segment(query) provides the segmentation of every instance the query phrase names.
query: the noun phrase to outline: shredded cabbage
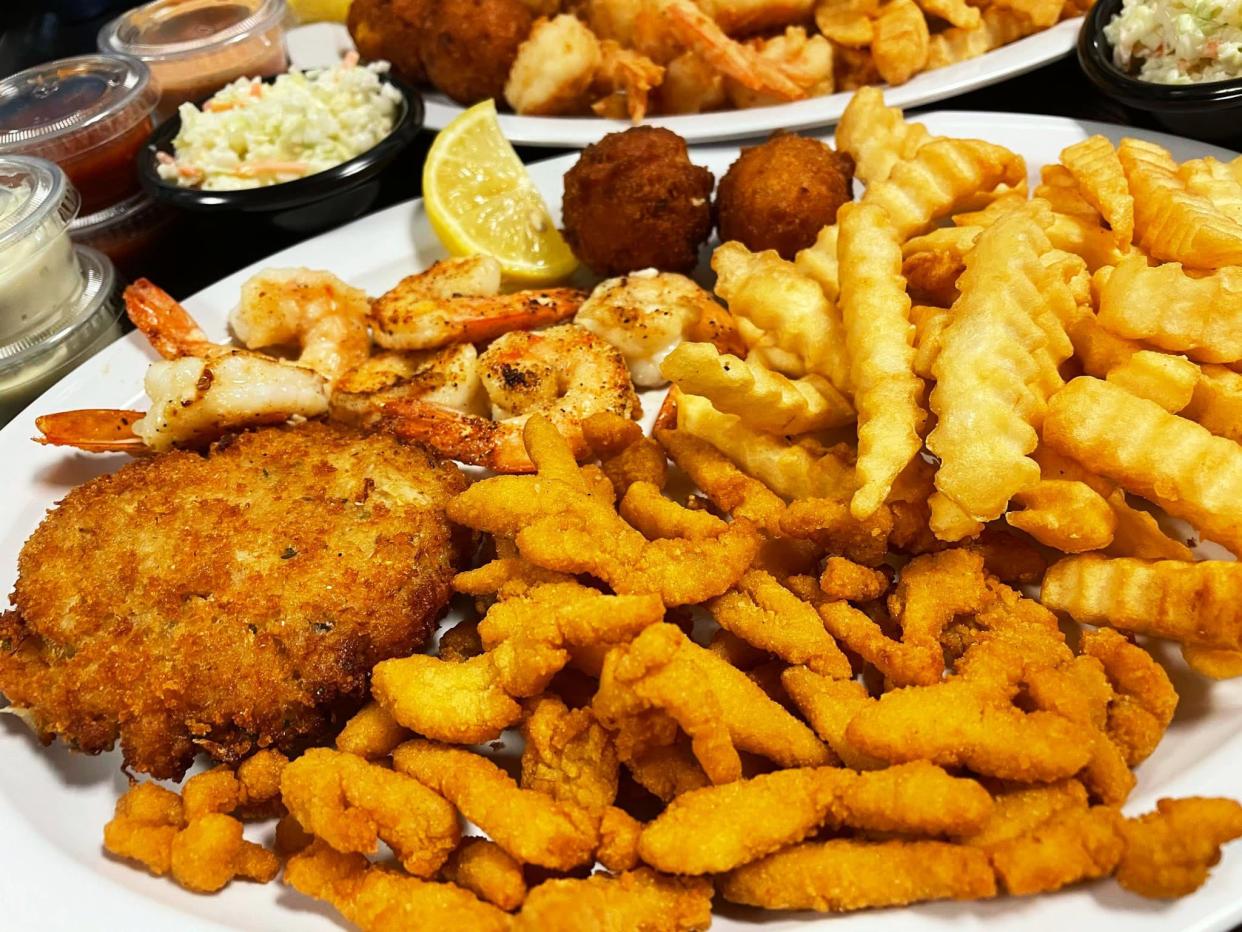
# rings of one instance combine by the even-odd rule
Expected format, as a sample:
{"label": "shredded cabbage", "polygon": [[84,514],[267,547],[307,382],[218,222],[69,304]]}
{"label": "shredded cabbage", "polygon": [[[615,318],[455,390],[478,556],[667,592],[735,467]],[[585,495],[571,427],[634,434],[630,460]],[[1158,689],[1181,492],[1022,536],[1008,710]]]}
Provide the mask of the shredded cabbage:
{"label": "shredded cabbage", "polygon": [[363,67],[349,60],[331,68],[311,71],[290,70],[270,83],[241,77],[215,94],[201,109],[189,102],[180,106],[181,128],[173,143],[175,156],[161,158],[157,168],[160,177],[181,186],[224,191],[277,184],[326,170],[369,150],[392,131],[402,93],[378,77],[389,68],[387,62],[375,62]]}
{"label": "shredded cabbage", "polygon": [[1123,0],[1122,11],[1113,17],[1104,30],[1105,37],[1113,46],[1115,64],[1128,71],[1135,60],[1139,63],[1138,78],[1155,83],[1184,84],[1224,80],[1242,76],[1242,0]]}

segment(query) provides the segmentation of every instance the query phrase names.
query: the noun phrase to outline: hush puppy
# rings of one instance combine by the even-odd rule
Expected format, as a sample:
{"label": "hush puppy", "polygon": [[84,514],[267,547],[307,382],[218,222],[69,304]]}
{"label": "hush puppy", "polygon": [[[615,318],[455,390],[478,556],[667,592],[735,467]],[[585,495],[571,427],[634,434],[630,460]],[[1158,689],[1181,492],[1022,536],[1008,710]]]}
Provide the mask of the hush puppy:
{"label": "hush puppy", "polygon": [[418,40],[427,14],[432,5],[431,0],[353,0],[348,11],[347,27],[361,57],[365,60],[386,60],[390,62],[396,75],[409,83],[418,84],[426,82],[426,75],[418,51]]}
{"label": "hush puppy", "polygon": [[711,172],[689,161],[685,140],[667,129],[641,126],[608,135],[586,149],[564,178],[563,213],[566,239],[579,259],[599,275],[614,276],[652,267],[665,271],[686,273],[696,266],[699,248],[711,234],[710,197],[714,179]]}
{"label": "hush puppy", "polygon": [[817,140],[781,132],[757,147],[744,148],[720,182],[716,203],[718,231],[722,241],[738,240],[754,252],[773,248],[784,258],[791,261],[799,250],[813,245],[821,228],[835,222],[839,207],[852,199],[853,159]]}
{"label": "hush puppy", "polygon": [[470,105],[489,98],[502,100],[506,81],[520,46],[530,33],[534,18],[528,7],[520,0],[438,0],[429,4],[418,43],[419,54],[429,80],[436,87],[458,103]]}

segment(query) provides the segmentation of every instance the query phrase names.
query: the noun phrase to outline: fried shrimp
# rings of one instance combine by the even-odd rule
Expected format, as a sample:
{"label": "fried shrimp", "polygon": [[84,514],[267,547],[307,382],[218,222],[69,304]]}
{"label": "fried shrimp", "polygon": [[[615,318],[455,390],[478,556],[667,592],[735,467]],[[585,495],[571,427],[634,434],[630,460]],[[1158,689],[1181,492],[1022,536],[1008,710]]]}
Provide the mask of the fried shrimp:
{"label": "fried shrimp", "polygon": [[649,269],[605,281],[598,285],[578,311],[573,322],[611,343],[624,355],[635,385],[646,388],[667,383],[659,369],[661,362],[683,340],[714,343],[723,352],[745,352],[733,318],[711,295],[686,276]]}
{"label": "fried shrimp", "polygon": [[150,281],[141,278],[124,291],[128,315],[164,359],[151,364],[144,381],[151,404],[148,413],[99,409],[64,412],[40,417],[35,422],[42,434],[41,443],[71,446],[91,452],[162,452],[177,447],[204,446],[227,432],[260,425],[281,423],[295,417],[315,418],[328,412],[328,385],[324,377],[313,369],[260,354],[212,343],[184,307]]}
{"label": "fried shrimp", "polygon": [[365,361],[370,347],[366,321],[370,306],[365,292],[349,285],[330,273],[302,268],[266,269],[251,277],[242,286],[241,301],[230,316],[230,325],[240,341],[248,348],[254,350],[270,347],[299,345],[302,350],[298,363],[317,372],[333,384],[343,373]]}
{"label": "fried shrimp", "polygon": [[383,408],[391,426],[401,435],[421,440],[460,461],[504,472],[531,472],[534,467],[523,443],[523,427],[532,414],[544,414],[569,441],[575,455],[580,458],[589,452],[580,423],[600,410],[634,418],[641,410],[622,355],[587,329],[570,324],[537,332],[513,331],[495,340],[479,358],[479,372],[496,420],[462,414],[415,400],[390,403]]}

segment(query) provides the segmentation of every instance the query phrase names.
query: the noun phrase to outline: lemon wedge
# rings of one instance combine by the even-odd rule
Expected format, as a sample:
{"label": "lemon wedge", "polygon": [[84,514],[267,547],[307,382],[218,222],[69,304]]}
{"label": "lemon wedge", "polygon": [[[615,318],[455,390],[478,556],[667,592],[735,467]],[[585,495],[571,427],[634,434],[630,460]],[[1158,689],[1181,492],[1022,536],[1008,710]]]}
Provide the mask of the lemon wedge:
{"label": "lemon wedge", "polygon": [[347,18],[351,0],[288,0],[288,5],[296,17],[299,24],[306,24],[318,22],[331,22],[344,23]]}
{"label": "lemon wedge", "polygon": [[454,255],[486,254],[497,258],[506,278],[530,284],[544,284],[564,279],[576,269],[578,262],[557,228],[543,199],[499,125],[493,100],[487,100],[466,110],[449,123],[433,141],[424,166],[422,180],[424,203],[431,226],[448,251]]}

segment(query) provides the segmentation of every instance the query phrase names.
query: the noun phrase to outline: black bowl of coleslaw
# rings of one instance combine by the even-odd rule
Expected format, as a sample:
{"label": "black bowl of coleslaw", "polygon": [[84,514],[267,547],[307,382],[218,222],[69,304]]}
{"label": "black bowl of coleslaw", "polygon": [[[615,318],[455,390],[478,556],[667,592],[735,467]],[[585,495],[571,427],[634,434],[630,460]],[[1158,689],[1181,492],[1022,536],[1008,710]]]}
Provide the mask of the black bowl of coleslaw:
{"label": "black bowl of coleslaw", "polygon": [[[424,107],[421,93],[385,72],[379,76],[382,83],[398,90],[401,97],[390,131],[369,149],[346,161],[316,173],[270,185],[232,190],[213,190],[184,186],[164,179],[159,172],[159,162],[174,155],[173,141],[181,131],[181,116],[173,115],[155,130],[138,159],[139,180],[143,188],[162,203],[203,216],[234,222],[242,218],[286,232],[313,234],[342,224],[367,212],[379,194],[381,173],[409,146],[423,125]],[[261,79],[268,84],[275,77]]]}
{"label": "black bowl of coleslaw", "polygon": [[1149,113],[1161,124],[1177,133],[1207,140],[1236,140],[1242,137],[1242,78],[1189,84],[1165,84],[1143,80],[1135,73],[1116,65],[1113,46],[1105,36],[1104,28],[1122,9],[1122,0],[1097,0],[1085,18],[1078,37],[1077,56],[1085,75],[1102,92],[1128,107]]}

